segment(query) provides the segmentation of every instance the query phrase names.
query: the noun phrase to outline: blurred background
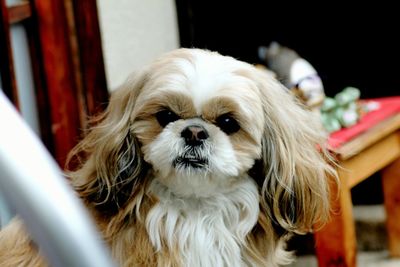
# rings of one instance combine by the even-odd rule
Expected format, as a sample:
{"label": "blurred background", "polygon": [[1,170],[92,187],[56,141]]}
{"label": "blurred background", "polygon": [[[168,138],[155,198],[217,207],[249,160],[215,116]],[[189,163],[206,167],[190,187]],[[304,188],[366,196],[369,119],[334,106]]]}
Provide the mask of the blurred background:
{"label": "blurred background", "polygon": [[194,1],[176,1],[178,12],[181,45],[186,46],[201,47],[227,54],[252,63],[258,63],[257,48],[261,45],[267,45],[272,41],[276,41],[295,50],[300,55],[308,60],[317,70],[323,81],[327,95],[332,95],[350,85],[361,88],[363,97],[378,97],[390,95],[399,95],[400,87],[397,63],[400,59],[400,53],[399,49],[400,41],[396,36],[399,29],[400,19],[395,8],[386,2],[378,3],[374,2],[358,4],[353,1],[335,1],[312,3],[305,1]]}
{"label": "blurred background", "polygon": [[[326,96],[332,96],[349,86],[357,87],[361,93],[361,98],[373,98],[400,95],[399,63],[400,59],[400,41],[398,37],[400,21],[397,8],[389,2],[378,2],[321,1],[315,4],[302,1],[263,1],[129,0],[61,0],[57,1],[35,0],[0,0],[1,5],[0,52],[0,68],[1,87],[56,159],[60,166],[64,166],[67,153],[77,142],[87,127],[87,118],[96,114],[106,106],[109,93],[118,87],[131,72],[140,68],[165,52],[181,47],[193,47],[209,49],[254,64],[266,64],[258,55],[258,48],[275,41],[294,50],[315,68],[323,83]],[[353,203],[357,205],[378,205],[377,213],[382,214],[381,204],[383,200],[379,173],[354,188],[352,193]],[[376,227],[377,246],[368,249],[380,251],[385,249],[384,215],[378,215],[379,219]],[[303,255],[313,253],[312,237],[295,239],[291,246]],[[1,220],[6,221],[7,208],[3,206]]]}

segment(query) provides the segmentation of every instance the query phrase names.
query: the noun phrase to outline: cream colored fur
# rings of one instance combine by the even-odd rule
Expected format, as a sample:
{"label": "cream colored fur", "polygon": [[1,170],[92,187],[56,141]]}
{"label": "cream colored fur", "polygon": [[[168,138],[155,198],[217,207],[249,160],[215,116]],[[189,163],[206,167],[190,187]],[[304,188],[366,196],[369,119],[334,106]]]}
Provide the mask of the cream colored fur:
{"label": "cream colored fur", "polygon": [[[329,213],[329,195],[328,178],[336,176],[324,147],[325,137],[322,132],[317,118],[300,106],[280,83],[270,76],[246,63],[208,51],[193,49],[179,49],[165,55],[129,78],[111,97],[108,108],[88,134],[71,153],[70,160],[79,166],[67,172],[73,186],[92,214],[104,239],[108,243],[115,261],[122,266],[277,266],[291,262],[292,254],[285,251],[285,243],[293,233],[305,233],[326,221]],[[0,266],[44,266],[44,261],[40,256],[37,248],[24,231],[20,221],[16,220],[0,232]],[[209,133],[201,146],[189,147],[182,138],[182,130],[193,124]],[[222,115],[228,114],[241,127],[231,134],[224,131],[218,123]],[[157,119],[157,113],[167,108],[178,116],[164,127]],[[189,161],[193,159],[200,160],[198,166],[180,164],[177,158]]]}

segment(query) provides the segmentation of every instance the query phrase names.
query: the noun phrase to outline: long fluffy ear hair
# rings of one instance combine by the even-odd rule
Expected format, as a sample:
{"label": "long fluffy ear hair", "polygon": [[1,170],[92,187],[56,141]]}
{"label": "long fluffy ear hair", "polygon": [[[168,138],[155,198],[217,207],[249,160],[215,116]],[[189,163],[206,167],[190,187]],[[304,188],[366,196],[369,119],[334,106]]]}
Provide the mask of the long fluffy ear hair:
{"label": "long fluffy ear hair", "polygon": [[305,233],[311,230],[313,226],[321,225],[328,219],[330,210],[329,203],[329,187],[330,177],[335,183],[336,179],[336,173],[333,167],[334,163],[324,147],[326,137],[317,116],[303,107],[286,88],[269,75],[256,69],[253,78],[261,91],[264,111],[265,122],[264,136],[262,142],[262,158],[258,164],[260,168],[259,174],[262,173],[263,180],[258,182],[261,188],[261,207],[263,212],[267,213],[277,227],[285,232]]}
{"label": "long fluffy ear hair", "polygon": [[136,100],[146,80],[146,76],[144,72],[132,76],[119,88],[111,95],[110,102],[105,112],[95,119],[96,124],[78,145],[73,149],[69,155],[69,165],[76,165],[72,171],[67,172],[67,176],[71,179],[71,183],[79,194],[89,206],[93,207],[103,214],[112,215],[116,213],[130,198],[137,197],[143,189],[143,185],[147,170],[147,166],[143,159],[139,142],[133,134],[131,130],[132,113],[134,109]]}

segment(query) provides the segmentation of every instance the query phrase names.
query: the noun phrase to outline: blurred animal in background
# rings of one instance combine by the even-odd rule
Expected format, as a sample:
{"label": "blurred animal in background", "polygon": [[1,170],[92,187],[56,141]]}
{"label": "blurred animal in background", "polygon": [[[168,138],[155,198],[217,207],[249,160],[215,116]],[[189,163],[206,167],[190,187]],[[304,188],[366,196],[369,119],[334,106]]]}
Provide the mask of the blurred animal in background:
{"label": "blurred animal in background", "polygon": [[258,50],[259,58],[265,63],[269,70],[276,74],[276,78],[280,81],[306,105],[312,110],[317,109],[321,106],[324,100],[325,96],[323,83],[314,67],[305,59],[299,56],[297,52],[276,42],[272,42],[268,47],[260,46]]}

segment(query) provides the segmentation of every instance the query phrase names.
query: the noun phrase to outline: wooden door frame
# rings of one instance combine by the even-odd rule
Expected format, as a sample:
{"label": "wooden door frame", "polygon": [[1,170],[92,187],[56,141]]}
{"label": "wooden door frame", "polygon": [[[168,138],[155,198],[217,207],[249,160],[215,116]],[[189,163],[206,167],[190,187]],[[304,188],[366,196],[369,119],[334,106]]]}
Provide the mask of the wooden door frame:
{"label": "wooden door frame", "polygon": [[28,37],[35,85],[36,100],[38,108],[42,139],[61,167],[64,167],[68,152],[77,144],[86,126],[87,118],[104,109],[108,99],[108,93],[102,51],[100,31],[98,20],[96,0],[56,0],[52,1],[32,0],[17,6],[5,6],[5,0],[0,0],[1,7],[0,20],[0,34],[1,56],[4,60],[0,64],[3,90],[15,105],[19,107],[17,84],[15,79],[10,38],[10,26],[15,23],[23,23],[26,29]]}

